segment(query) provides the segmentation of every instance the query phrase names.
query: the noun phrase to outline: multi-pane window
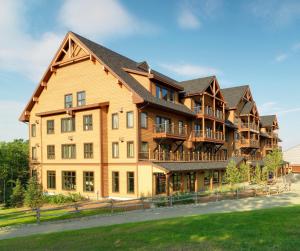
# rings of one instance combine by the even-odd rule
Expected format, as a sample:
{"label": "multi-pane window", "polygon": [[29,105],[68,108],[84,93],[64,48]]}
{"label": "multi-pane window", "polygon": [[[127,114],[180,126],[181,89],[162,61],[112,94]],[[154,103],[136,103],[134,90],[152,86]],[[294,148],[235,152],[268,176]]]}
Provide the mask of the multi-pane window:
{"label": "multi-pane window", "polygon": [[211,172],[209,171],[205,171],[204,176],[204,183],[205,185],[209,185],[210,184]]}
{"label": "multi-pane window", "polygon": [[141,114],[141,128],[147,129],[148,125],[148,117],[147,113],[143,112]]}
{"label": "multi-pane window", "polygon": [[119,118],[118,113],[114,113],[113,115],[112,113],[112,129],[118,129],[119,127]]}
{"label": "multi-pane window", "polygon": [[167,102],[168,98],[168,90],[166,88],[162,88],[162,99],[166,100]]}
{"label": "multi-pane window", "polygon": [[74,144],[64,144],[66,145],[62,145],[62,159],[75,159],[76,157],[76,145]]}
{"label": "multi-pane window", "polygon": [[174,90],[170,90],[169,95],[169,101],[174,102],[175,102],[175,97]]}
{"label": "multi-pane window", "polygon": [[112,192],[119,192],[119,172],[112,172]]}
{"label": "multi-pane window", "polygon": [[93,144],[91,143],[85,143],[84,146],[84,157],[85,159],[89,159],[93,158]]}
{"label": "multi-pane window", "polygon": [[54,120],[47,120],[47,134],[54,134],[55,130],[54,125],[55,127],[55,124]]}
{"label": "multi-pane window", "polygon": [[50,189],[55,189],[56,187],[56,172],[54,171],[47,171],[47,188]]}
{"label": "multi-pane window", "polygon": [[134,193],[134,172],[127,172],[127,192],[130,193]]}
{"label": "multi-pane window", "polygon": [[157,98],[161,98],[161,87],[157,85],[156,86],[156,96]]}
{"label": "multi-pane window", "polygon": [[83,118],[83,129],[84,131],[88,131],[93,129],[93,119],[92,115],[84,115]]}
{"label": "multi-pane window", "polygon": [[119,143],[117,142],[113,142],[112,145],[112,157],[114,158],[118,158],[119,156]]}
{"label": "multi-pane window", "polygon": [[173,176],[173,191],[179,191],[181,188],[181,175],[177,173],[174,173]]}
{"label": "multi-pane window", "polygon": [[127,123],[127,128],[133,128],[134,126],[134,119],[133,112],[131,111],[129,112],[127,112],[127,114],[126,119],[127,117],[126,122],[127,122],[126,125]]}
{"label": "multi-pane window", "polygon": [[65,94],[64,103],[65,108],[72,108],[73,106],[73,95],[71,94],[67,94],[66,96]]}
{"label": "multi-pane window", "polygon": [[94,192],[94,172],[83,172],[83,191],[88,192]]}
{"label": "multi-pane window", "polygon": [[86,105],[86,92],[84,91],[80,91],[82,92],[77,92],[77,106],[82,106]]}
{"label": "multi-pane window", "polygon": [[32,160],[37,160],[37,148],[36,147],[32,147]]}
{"label": "multi-pane window", "polygon": [[149,146],[148,142],[141,142],[141,149],[140,158],[145,159],[149,159],[149,155],[147,154],[149,154],[148,150],[149,152]]}
{"label": "multi-pane window", "polygon": [[48,145],[47,148],[47,159],[55,159],[55,146],[53,145]]}
{"label": "multi-pane window", "polygon": [[65,190],[76,190],[76,172],[74,171],[62,171],[62,189]]}
{"label": "multi-pane window", "polygon": [[75,131],[75,118],[65,118],[61,119],[61,132],[71,132]]}
{"label": "multi-pane window", "polygon": [[129,158],[133,158],[134,156],[134,142],[132,141],[128,141],[127,144],[127,157]]}
{"label": "multi-pane window", "polygon": [[36,137],[36,124],[32,124],[31,127],[31,135],[32,137]]}
{"label": "multi-pane window", "polygon": [[213,174],[213,183],[219,183],[219,172],[218,171],[214,171]]}

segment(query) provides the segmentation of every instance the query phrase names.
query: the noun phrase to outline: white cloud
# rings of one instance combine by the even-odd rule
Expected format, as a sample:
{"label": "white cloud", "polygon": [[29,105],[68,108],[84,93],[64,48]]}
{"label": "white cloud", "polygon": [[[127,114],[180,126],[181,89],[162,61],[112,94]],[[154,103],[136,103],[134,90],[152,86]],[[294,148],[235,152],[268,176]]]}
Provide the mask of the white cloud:
{"label": "white cloud", "polygon": [[200,27],[201,27],[201,23],[197,16],[190,10],[186,9],[182,9],[179,15],[177,20],[180,27],[184,29],[196,29]]}
{"label": "white cloud", "polygon": [[25,105],[25,104],[17,102],[11,101],[0,101],[0,115],[1,119],[0,128],[0,141],[4,141],[11,140],[19,138],[27,138],[28,136],[28,130],[27,126],[23,123],[19,122],[17,122],[20,115]]}
{"label": "white cloud", "polygon": [[161,64],[160,66],[168,71],[172,73],[174,73],[180,76],[187,77],[204,77],[206,76],[219,74],[221,73],[218,69],[211,67],[197,65],[189,64]]}
{"label": "white cloud", "polygon": [[275,61],[277,62],[281,62],[285,61],[288,57],[289,56],[285,53],[282,53],[280,54],[275,57]]}
{"label": "white cloud", "polygon": [[100,38],[102,39],[108,37],[124,35],[129,35],[135,33],[146,33],[150,31],[153,32],[155,28],[151,25],[139,20],[128,11],[119,1],[115,0],[65,0],[59,12],[59,20],[64,27],[75,32],[94,38]]}

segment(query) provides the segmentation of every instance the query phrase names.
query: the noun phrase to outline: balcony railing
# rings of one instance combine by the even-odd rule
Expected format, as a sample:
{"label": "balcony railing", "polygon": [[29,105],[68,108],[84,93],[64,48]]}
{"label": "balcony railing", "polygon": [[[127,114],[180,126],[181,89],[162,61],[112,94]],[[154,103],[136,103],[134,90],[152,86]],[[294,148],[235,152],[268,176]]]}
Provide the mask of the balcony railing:
{"label": "balcony railing", "polygon": [[161,161],[162,162],[175,161],[184,162],[201,161],[205,162],[214,161],[223,161],[227,160],[227,156],[221,153],[214,154],[192,151],[184,152],[175,151],[177,152],[167,151],[149,151],[147,152],[140,152],[139,155],[139,160]]}
{"label": "balcony railing", "polygon": [[174,125],[174,123],[170,124],[168,123],[164,123],[166,124],[155,124],[153,128],[154,136],[155,137],[172,137],[172,136],[176,137],[180,137],[185,138],[187,135],[187,129],[186,125],[178,126],[180,125]]}
{"label": "balcony railing", "polygon": [[244,147],[248,147],[259,148],[260,146],[259,140],[253,139],[241,139],[240,142],[241,146]]}
{"label": "balcony railing", "polygon": [[214,132],[209,130],[205,131],[201,130],[193,130],[192,133],[192,140],[196,140],[201,139],[206,140],[204,139],[211,140],[223,141],[225,140],[225,136],[224,136],[223,132],[218,132],[220,131]]}
{"label": "balcony railing", "polygon": [[245,123],[241,122],[240,124],[240,128],[242,129],[246,129],[251,130],[259,131],[259,126],[257,124],[253,123]]}
{"label": "balcony railing", "polygon": [[214,111],[212,107],[208,106],[206,106],[205,105],[204,110],[203,112],[202,106],[195,106],[193,109],[193,111],[197,114],[206,115],[211,117],[215,117],[215,118],[220,120],[224,120],[224,114],[222,110],[217,109]]}

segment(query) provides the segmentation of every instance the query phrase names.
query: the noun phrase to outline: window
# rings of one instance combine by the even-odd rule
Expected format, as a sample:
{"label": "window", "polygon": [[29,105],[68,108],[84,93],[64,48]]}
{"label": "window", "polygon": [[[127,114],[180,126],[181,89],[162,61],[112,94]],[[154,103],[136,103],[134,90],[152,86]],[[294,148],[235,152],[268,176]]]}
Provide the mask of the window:
{"label": "window", "polygon": [[157,85],[156,86],[156,96],[157,98],[161,98],[161,87]]}
{"label": "window", "polygon": [[48,145],[47,148],[47,159],[55,159],[55,146],[53,145]]}
{"label": "window", "polygon": [[82,92],[77,92],[77,106],[82,106],[86,105],[86,92],[84,91],[80,91]]}
{"label": "window", "polygon": [[83,118],[83,130],[86,131],[93,130],[93,119],[92,115],[84,115]]}
{"label": "window", "polygon": [[131,111],[129,112],[127,112],[127,128],[133,128],[134,126],[133,112]]}
{"label": "window", "polygon": [[168,90],[166,88],[162,88],[162,99],[166,100],[167,102],[168,98]]}
{"label": "window", "polygon": [[71,132],[75,131],[75,118],[65,118],[61,119],[61,132]]}
{"label": "window", "polygon": [[83,191],[88,192],[94,192],[94,172],[83,172]]}
{"label": "window", "polygon": [[76,157],[76,145],[74,144],[65,144],[67,145],[62,145],[62,159],[75,159]]}
{"label": "window", "polygon": [[134,143],[133,141],[129,141],[128,143],[127,141],[127,158],[133,158],[134,156]]}
{"label": "window", "polygon": [[218,171],[214,171],[213,174],[213,183],[219,183],[219,172]]}
{"label": "window", "polygon": [[134,172],[127,172],[127,192],[130,193],[134,193]]}
{"label": "window", "polygon": [[141,142],[141,149],[140,158],[145,159],[149,159],[149,155],[147,154],[149,154],[148,150],[149,152],[148,148],[149,146],[148,142]]}
{"label": "window", "polygon": [[47,134],[54,134],[55,130],[54,125],[55,127],[54,120],[47,120]]}
{"label": "window", "polygon": [[84,157],[85,159],[89,159],[93,158],[93,144],[91,143],[85,143],[84,146]]}
{"label": "window", "polygon": [[31,135],[32,137],[36,137],[36,124],[32,124],[31,127]]}
{"label": "window", "polygon": [[119,158],[119,143],[117,142],[113,142],[112,145],[112,158]]}
{"label": "window", "polygon": [[112,192],[119,192],[119,172],[112,172]]}
{"label": "window", "polygon": [[184,135],[185,130],[184,129],[184,125],[183,121],[179,121],[178,124],[178,129],[179,135]]}
{"label": "window", "polygon": [[143,112],[141,114],[141,128],[147,129],[148,125],[148,117],[147,113]]}
{"label": "window", "polygon": [[118,129],[119,127],[119,118],[118,113],[114,113],[113,115],[112,113],[112,129]]}
{"label": "window", "polygon": [[65,108],[72,108],[73,106],[73,95],[72,94],[69,94],[65,95],[65,101],[64,99],[65,104]]}
{"label": "window", "polygon": [[47,188],[50,189],[56,189],[56,172],[54,171],[47,171]]}
{"label": "window", "polygon": [[177,173],[174,173],[173,176],[173,191],[179,191],[181,188],[181,175]]}
{"label": "window", "polygon": [[204,176],[204,183],[205,185],[209,185],[210,184],[211,172],[209,171],[205,171]]}
{"label": "window", "polygon": [[65,190],[76,190],[76,172],[72,171],[62,171],[62,189]]}
{"label": "window", "polygon": [[37,160],[37,148],[36,147],[32,147],[32,160]]}
{"label": "window", "polygon": [[155,174],[156,186],[156,194],[162,194],[166,192],[166,175],[161,173],[157,173]]}
{"label": "window", "polygon": [[175,97],[174,90],[170,90],[169,95],[169,101],[174,102],[175,102]]}
{"label": "window", "polygon": [[31,177],[35,178],[35,179],[39,178],[36,176],[38,175],[37,170],[32,170],[31,173]]}

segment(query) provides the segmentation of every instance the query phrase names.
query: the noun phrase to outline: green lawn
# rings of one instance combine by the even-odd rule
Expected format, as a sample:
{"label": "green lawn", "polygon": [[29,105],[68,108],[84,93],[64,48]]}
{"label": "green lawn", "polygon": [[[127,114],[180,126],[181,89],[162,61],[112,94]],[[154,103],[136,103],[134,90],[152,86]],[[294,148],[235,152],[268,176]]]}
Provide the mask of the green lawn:
{"label": "green lawn", "polygon": [[[21,213],[19,209],[0,209],[0,227],[11,226],[13,225],[24,224],[36,223],[36,217],[34,212],[25,212],[27,213],[22,212]],[[82,217],[100,214],[110,213],[110,209],[95,209],[91,210],[87,210],[76,213],[69,213],[65,210],[52,210],[45,212],[41,212],[41,222],[47,221],[51,221],[67,219]]]}
{"label": "green lawn", "polygon": [[127,224],[73,231],[42,235],[0,241],[0,250],[109,250],[299,250],[300,244],[300,206],[289,207],[236,213],[214,214],[170,219],[166,220]]}

